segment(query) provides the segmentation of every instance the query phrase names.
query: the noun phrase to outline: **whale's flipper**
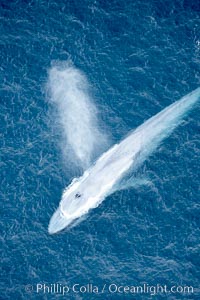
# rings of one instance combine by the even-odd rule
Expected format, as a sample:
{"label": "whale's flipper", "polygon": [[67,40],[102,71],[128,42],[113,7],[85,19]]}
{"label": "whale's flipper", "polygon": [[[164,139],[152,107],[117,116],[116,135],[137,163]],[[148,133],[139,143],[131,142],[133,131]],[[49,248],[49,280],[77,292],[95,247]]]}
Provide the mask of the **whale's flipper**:
{"label": "whale's flipper", "polygon": [[134,188],[136,189],[141,186],[148,185],[148,186],[151,185],[151,180],[146,177],[138,177],[132,176],[132,177],[126,180],[123,180],[119,182],[119,183],[114,186],[111,192],[111,194],[115,193],[117,191],[124,190],[132,188]]}

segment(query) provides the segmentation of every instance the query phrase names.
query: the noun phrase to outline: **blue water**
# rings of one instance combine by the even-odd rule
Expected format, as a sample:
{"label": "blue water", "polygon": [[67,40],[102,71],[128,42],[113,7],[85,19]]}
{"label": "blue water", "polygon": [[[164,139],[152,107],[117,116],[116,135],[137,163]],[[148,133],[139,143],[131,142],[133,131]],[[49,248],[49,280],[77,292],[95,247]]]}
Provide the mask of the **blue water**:
{"label": "blue water", "polygon": [[[61,149],[62,137],[60,126],[46,92],[46,84],[48,80],[48,72],[52,64],[62,61],[69,61],[85,74],[91,87],[92,98],[97,108],[102,131],[108,132],[111,145],[118,141],[131,130],[147,119],[200,85],[200,45],[200,6],[196,0],[148,1],[97,0],[93,1],[58,1],[54,0],[28,1],[1,1],[1,98],[0,102],[1,148],[1,189],[0,196],[2,205],[1,214],[1,284],[0,299],[178,299],[200,299],[198,287],[200,278],[199,241],[200,230],[199,225],[199,149],[198,118],[200,111],[198,106],[146,162],[140,170],[140,175],[150,178],[152,185],[119,191],[110,196],[97,208],[90,213],[86,220],[70,230],[50,236],[47,231],[49,220],[59,203],[63,188],[70,183],[74,176],[80,176],[82,171],[74,162],[63,158]],[[155,296],[148,294],[130,294],[110,293],[106,290],[104,294],[70,292],[66,295],[36,293],[36,287],[38,283],[71,285],[76,284],[85,285],[89,283],[100,287],[114,283],[118,285],[159,285],[193,286],[195,290],[193,294],[159,294]],[[28,283],[33,286],[33,292],[27,292],[25,287]]]}

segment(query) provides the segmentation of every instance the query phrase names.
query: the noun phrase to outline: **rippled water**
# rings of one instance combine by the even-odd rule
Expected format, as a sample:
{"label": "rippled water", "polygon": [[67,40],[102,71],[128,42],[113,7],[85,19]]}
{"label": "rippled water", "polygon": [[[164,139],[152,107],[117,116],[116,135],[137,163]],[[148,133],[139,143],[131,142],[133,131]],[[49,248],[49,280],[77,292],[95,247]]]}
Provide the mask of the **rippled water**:
{"label": "rippled water", "polygon": [[[49,71],[53,64],[63,61],[69,61],[85,74],[90,85],[90,95],[97,108],[100,130],[108,134],[110,144],[117,142],[132,129],[165,107],[199,86],[200,48],[198,42],[200,38],[200,8],[197,1],[165,1],[165,5],[155,1],[54,1],[1,1],[1,76],[2,80],[0,105],[1,131],[1,192],[2,212],[1,223],[2,261],[1,299],[153,299],[150,294],[125,295],[108,293],[96,295],[92,293],[69,293],[65,297],[61,295],[37,293],[35,289],[37,283],[84,284],[92,283],[101,287],[105,284],[132,285],[186,285],[196,287],[195,294],[168,294],[168,299],[199,299],[198,286],[200,275],[198,253],[199,255],[199,142],[198,127],[199,107],[188,116],[183,123],[160,147],[147,161],[140,171],[138,176],[147,176],[153,183],[149,186],[142,186],[137,189],[122,190],[109,197],[96,209],[91,212],[86,220],[70,230],[52,236],[48,235],[47,229],[50,217],[58,205],[63,189],[74,177],[82,174],[82,167],[62,153],[62,130],[56,111],[49,98],[46,89]],[[33,285],[34,290],[31,294],[24,289],[27,284]],[[165,299],[167,294],[158,294],[156,299]]]}

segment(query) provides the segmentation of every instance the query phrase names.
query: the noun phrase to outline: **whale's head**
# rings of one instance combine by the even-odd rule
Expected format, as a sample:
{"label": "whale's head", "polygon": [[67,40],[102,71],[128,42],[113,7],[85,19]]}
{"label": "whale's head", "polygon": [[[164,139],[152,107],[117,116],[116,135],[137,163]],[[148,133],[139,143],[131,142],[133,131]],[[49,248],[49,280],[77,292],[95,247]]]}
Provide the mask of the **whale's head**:
{"label": "whale's head", "polygon": [[74,219],[69,216],[67,218],[67,214],[64,215],[62,211],[60,210],[60,206],[55,212],[50,220],[49,224],[48,229],[49,234],[54,234],[62,230],[72,223]]}
{"label": "whale's head", "polygon": [[53,234],[62,230],[70,225],[78,218],[84,213],[83,209],[83,204],[85,200],[84,194],[81,192],[80,188],[77,188],[77,183],[75,183],[70,185],[68,189],[64,190],[61,201],[58,208],[53,215],[50,221],[48,228],[48,233]]}
{"label": "whale's head", "polygon": [[88,209],[87,205],[90,198],[88,192],[88,186],[85,181],[89,174],[89,172],[85,171],[82,177],[73,179],[71,183],[63,192],[61,200],[58,208],[53,215],[50,221],[48,228],[48,233],[52,234],[56,233],[71,225],[75,223],[73,222],[87,213]]}

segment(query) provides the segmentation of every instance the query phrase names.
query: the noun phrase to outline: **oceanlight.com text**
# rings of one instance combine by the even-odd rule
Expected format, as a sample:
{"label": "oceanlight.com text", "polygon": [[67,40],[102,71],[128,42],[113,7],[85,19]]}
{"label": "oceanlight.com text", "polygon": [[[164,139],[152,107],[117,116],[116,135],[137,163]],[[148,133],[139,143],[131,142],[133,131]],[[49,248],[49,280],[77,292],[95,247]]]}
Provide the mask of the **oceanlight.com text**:
{"label": "oceanlight.com text", "polygon": [[175,294],[190,295],[194,294],[195,290],[194,286],[180,285],[174,285],[168,286],[159,284],[153,285],[146,283],[138,286],[132,285],[122,285],[115,283],[106,283],[102,285],[96,285],[91,283],[83,284],[76,283],[72,284],[50,283],[38,283],[34,285],[29,284],[25,286],[25,290],[29,293],[46,294],[46,295],[50,294],[54,294],[54,295],[58,294],[62,295],[75,294],[118,294],[125,295],[131,294],[133,295],[140,294],[148,294],[153,296],[160,294]]}

